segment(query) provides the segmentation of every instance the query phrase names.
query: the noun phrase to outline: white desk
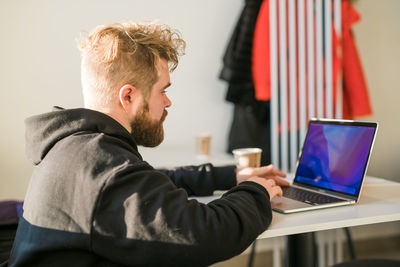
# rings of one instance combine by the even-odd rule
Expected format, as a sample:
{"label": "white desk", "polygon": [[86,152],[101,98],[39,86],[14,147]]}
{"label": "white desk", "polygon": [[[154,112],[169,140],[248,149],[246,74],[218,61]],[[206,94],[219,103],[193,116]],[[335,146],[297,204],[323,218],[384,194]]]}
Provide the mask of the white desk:
{"label": "white desk", "polygon": [[[259,239],[290,235],[325,230],[379,223],[395,221],[400,221],[400,183],[372,177],[366,177],[366,179],[361,196],[360,200],[357,204],[348,206],[330,208],[290,214],[284,214],[273,212],[273,218],[270,227],[258,237]],[[208,202],[220,197],[221,193],[218,191],[216,195],[208,197],[195,197],[202,202]]]}
{"label": "white desk", "polygon": [[[289,266],[310,266],[315,260],[316,251],[313,246],[313,238],[310,233],[318,231],[386,222],[400,221],[400,183],[372,177],[367,177],[361,194],[360,201],[354,205],[302,212],[290,214],[284,214],[273,212],[273,218],[271,224],[267,230],[257,238],[260,239],[284,236],[288,236],[288,243],[287,245]],[[221,192],[217,192],[217,195],[208,197],[196,197],[200,202],[207,202],[220,197]]]}
{"label": "white desk", "polygon": [[259,238],[265,238],[326,230],[347,227],[364,225],[378,223],[396,221],[400,220],[400,183],[398,183],[376,178],[368,177],[364,185],[360,200],[357,204],[349,206],[331,208],[319,210],[290,214],[286,215],[274,212],[272,222],[268,230],[263,233]]}

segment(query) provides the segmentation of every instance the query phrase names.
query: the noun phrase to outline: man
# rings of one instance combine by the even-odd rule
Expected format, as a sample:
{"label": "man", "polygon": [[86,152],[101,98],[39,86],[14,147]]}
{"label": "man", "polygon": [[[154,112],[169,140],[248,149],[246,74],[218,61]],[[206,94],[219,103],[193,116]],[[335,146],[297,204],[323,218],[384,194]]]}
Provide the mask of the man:
{"label": "man", "polygon": [[[272,215],[269,201],[273,196],[283,194],[279,186],[288,183],[279,179],[285,175],[271,166],[253,169],[245,169],[235,174],[234,167],[215,167],[210,164],[169,170],[156,170],[143,160],[136,145],[155,147],[163,140],[163,122],[167,115],[166,109],[172,105],[165,91],[171,85],[169,72],[175,69],[186,45],[177,32],[164,25],[124,23],[98,27],[82,41],[82,83],[85,108],[68,110],[57,108],[53,111],[27,119],[27,155],[35,166],[24,204],[24,210],[8,266],[202,266],[230,258],[246,249],[270,224]],[[187,198],[188,194],[199,195],[211,194],[215,189],[231,189],[220,198],[206,205]]]}

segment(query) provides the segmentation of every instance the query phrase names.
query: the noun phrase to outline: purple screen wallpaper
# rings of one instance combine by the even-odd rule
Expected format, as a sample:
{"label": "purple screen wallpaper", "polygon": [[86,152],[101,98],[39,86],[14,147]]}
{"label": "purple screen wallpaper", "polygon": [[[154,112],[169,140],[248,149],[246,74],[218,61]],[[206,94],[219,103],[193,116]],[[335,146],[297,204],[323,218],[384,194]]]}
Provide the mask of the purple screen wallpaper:
{"label": "purple screen wallpaper", "polygon": [[337,191],[353,195],[357,195],[359,191],[364,171],[365,166],[367,162],[369,151],[374,136],[375,128],[369,127],[310,123],[308,132],[296,174],[296,182],[317,186],[321,188]]}

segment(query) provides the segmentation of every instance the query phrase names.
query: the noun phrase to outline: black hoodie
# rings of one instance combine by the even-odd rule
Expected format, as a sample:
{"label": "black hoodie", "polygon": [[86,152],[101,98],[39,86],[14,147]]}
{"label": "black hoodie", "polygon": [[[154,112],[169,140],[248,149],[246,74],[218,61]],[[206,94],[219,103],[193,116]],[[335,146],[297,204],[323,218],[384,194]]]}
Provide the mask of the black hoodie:
{"label": "black hoodie", "polygon": [[[235,182],[233,167],[214,167],[210,164],[181,168],[174,171],[156,170],[143,160],[132,137],[127,130],[112,118],[102,113],[86,109],[58,110],[26,119],[27,156],[35,166],[25,200],[23,217],[20,222],[8,266],[204,266],[233,257],[248,247],[254,239],[269,226],[272,216],[268,193],[264,188],[254,182],[245,182],[233,187]],[[193,200],[188,200],[188,194],[207,195],[216,189],[231,189],[220,198],[206,205]]]}

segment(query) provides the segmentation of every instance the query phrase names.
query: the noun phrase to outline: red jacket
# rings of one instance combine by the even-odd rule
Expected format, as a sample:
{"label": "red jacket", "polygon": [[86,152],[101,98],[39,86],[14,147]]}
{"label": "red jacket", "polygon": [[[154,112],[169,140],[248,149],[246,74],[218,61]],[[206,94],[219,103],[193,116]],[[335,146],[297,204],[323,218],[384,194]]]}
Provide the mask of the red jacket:
{"label": "red jacket", "polygon": [[[360,15],[351,5],[347,0],[342,0],[342,41],[339,40],[333,31],[332,45],[333,49],[333,99],[335,99],[336,92],[336,86],[338,79],[338,74],[342,67],[343,77],[343,118],[348,119],[360,116],[366,116],[372,114],[368,91],[357,49],[351,31],[351,26],[360,20]],[[258,16],[254,35],[252,57],[252,72],[255,91],[255,96],[257,100],[270,100],[271,94],[270,59],[269,0],[264,0],[260,9]],[[342,59],[338,51],[340,45],[342,49]]]}

